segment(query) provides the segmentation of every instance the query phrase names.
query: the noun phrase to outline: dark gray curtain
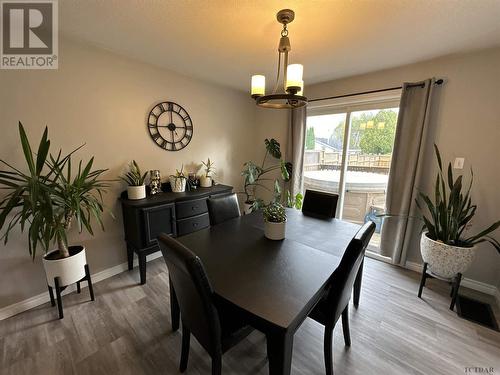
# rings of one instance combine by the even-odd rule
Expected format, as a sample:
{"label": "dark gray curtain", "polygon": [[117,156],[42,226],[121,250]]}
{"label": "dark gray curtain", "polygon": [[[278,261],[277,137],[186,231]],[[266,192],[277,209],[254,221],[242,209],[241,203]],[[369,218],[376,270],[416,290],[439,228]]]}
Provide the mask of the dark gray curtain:
{"label": "dark gray curtain", "polygon": [[291,180],[289,186],[290,192],[294,195],[302,191],[303,185],[303,178],[302,173],[305,142],[306,124],[306,106],[305,106],[291,110],[287,139],[286,160],[291,162],[293,164]]}
{"label": "dark gray curtain", "polygon": [[421,82],[407,83],[403,85],[393,153],[388,184],[386,203],[386,213],[393,216],[386,217],[381,231],[381,254],[390,257],[394,264],[404,265],[412,232],[420,225],[420,221],[416,219],[415,200],[417,193],[416,187],[420,180],[423,166],[422,161],[427,137],[429,117],[434,84],[435,79],[429,79]]}

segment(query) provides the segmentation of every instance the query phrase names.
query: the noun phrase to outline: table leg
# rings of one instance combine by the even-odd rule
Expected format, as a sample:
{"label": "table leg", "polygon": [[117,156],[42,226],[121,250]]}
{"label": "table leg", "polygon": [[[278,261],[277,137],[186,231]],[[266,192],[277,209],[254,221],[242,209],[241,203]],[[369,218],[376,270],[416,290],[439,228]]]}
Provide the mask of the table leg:
{"label": "table leg", "polygon": [[271,332],[266,334],[267,342],[267,353],[269,360],[269,375],[289,375],[291,371],[291,366],[293,346],[293,335],[286,331],[279,331]]}
{"label": "table leg", "polygon": [[179,327],[180,315],[180,310],[176,295],[172,283],[171,279],[169,278],[170,297],[171,319],[172,331],[177,331]]}

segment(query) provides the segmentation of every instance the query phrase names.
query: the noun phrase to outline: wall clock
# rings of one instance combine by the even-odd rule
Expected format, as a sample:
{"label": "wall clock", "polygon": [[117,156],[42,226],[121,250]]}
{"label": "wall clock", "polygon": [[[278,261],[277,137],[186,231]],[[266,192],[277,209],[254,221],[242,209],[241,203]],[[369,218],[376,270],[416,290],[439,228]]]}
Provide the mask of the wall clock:
{"label": "wall clock", "polygon": [[151,110],[148,117],[148,130],[154,142],[160,147],[168,151],[179,151],[188,145],[192,138],[193,134],[193,126],[191,118],[185,109],[176,103],[167,101],[156,104]]}

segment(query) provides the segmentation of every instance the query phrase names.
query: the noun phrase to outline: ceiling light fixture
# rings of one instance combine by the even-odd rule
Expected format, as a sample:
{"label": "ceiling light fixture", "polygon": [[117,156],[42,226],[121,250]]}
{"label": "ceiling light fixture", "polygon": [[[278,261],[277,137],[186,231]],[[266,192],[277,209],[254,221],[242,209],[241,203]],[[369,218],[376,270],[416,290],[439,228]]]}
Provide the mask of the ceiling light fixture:
{"label": "ceiling light fixture", "polygon": [[[284,109],[301,107],[307,104],[307,99],[303,94],[304,89],[303,74],[303,66],[300,64],[288,64],[288,54],[291,49],[288,33],[287,25],[293,21],[295,16],[293,10],[287,9],[282,9],[277,14],[277,20],[283,25],[278,50],[278,65],[276,81],[272,94],[265,95],[265,75],[253,75],[251,81],[251,95],[255,100],[257,105],[265,108]],[[281,77],[283,80],[283,92],[278,92]]]}

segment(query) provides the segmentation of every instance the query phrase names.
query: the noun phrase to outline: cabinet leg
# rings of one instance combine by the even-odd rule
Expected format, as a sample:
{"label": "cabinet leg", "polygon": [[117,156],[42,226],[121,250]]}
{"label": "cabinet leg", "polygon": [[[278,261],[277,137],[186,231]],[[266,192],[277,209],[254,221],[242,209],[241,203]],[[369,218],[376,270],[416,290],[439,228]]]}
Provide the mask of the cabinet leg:
{"label": "cabinet leg", "polygon": [[146,282],[146,255],[142,254],[141,254],[139,256],[139,263],[140,277],[140,281],[141,285],[144,285]]}
{"label": "cabinet leg", "polygon": [[54,280],[54,286],[55,284],[57,302],[59,315],[59,319],[63,319],[64,315],[63,312],[63,308],[61,294],[60,278],[59,277],[55,277]]}
{"label": "cabinet leg", "polygon": [[129,271],[133,269],[133,262],[134,252],[132,247],[128,245],[127,246],[127,253],[128,269]]}

